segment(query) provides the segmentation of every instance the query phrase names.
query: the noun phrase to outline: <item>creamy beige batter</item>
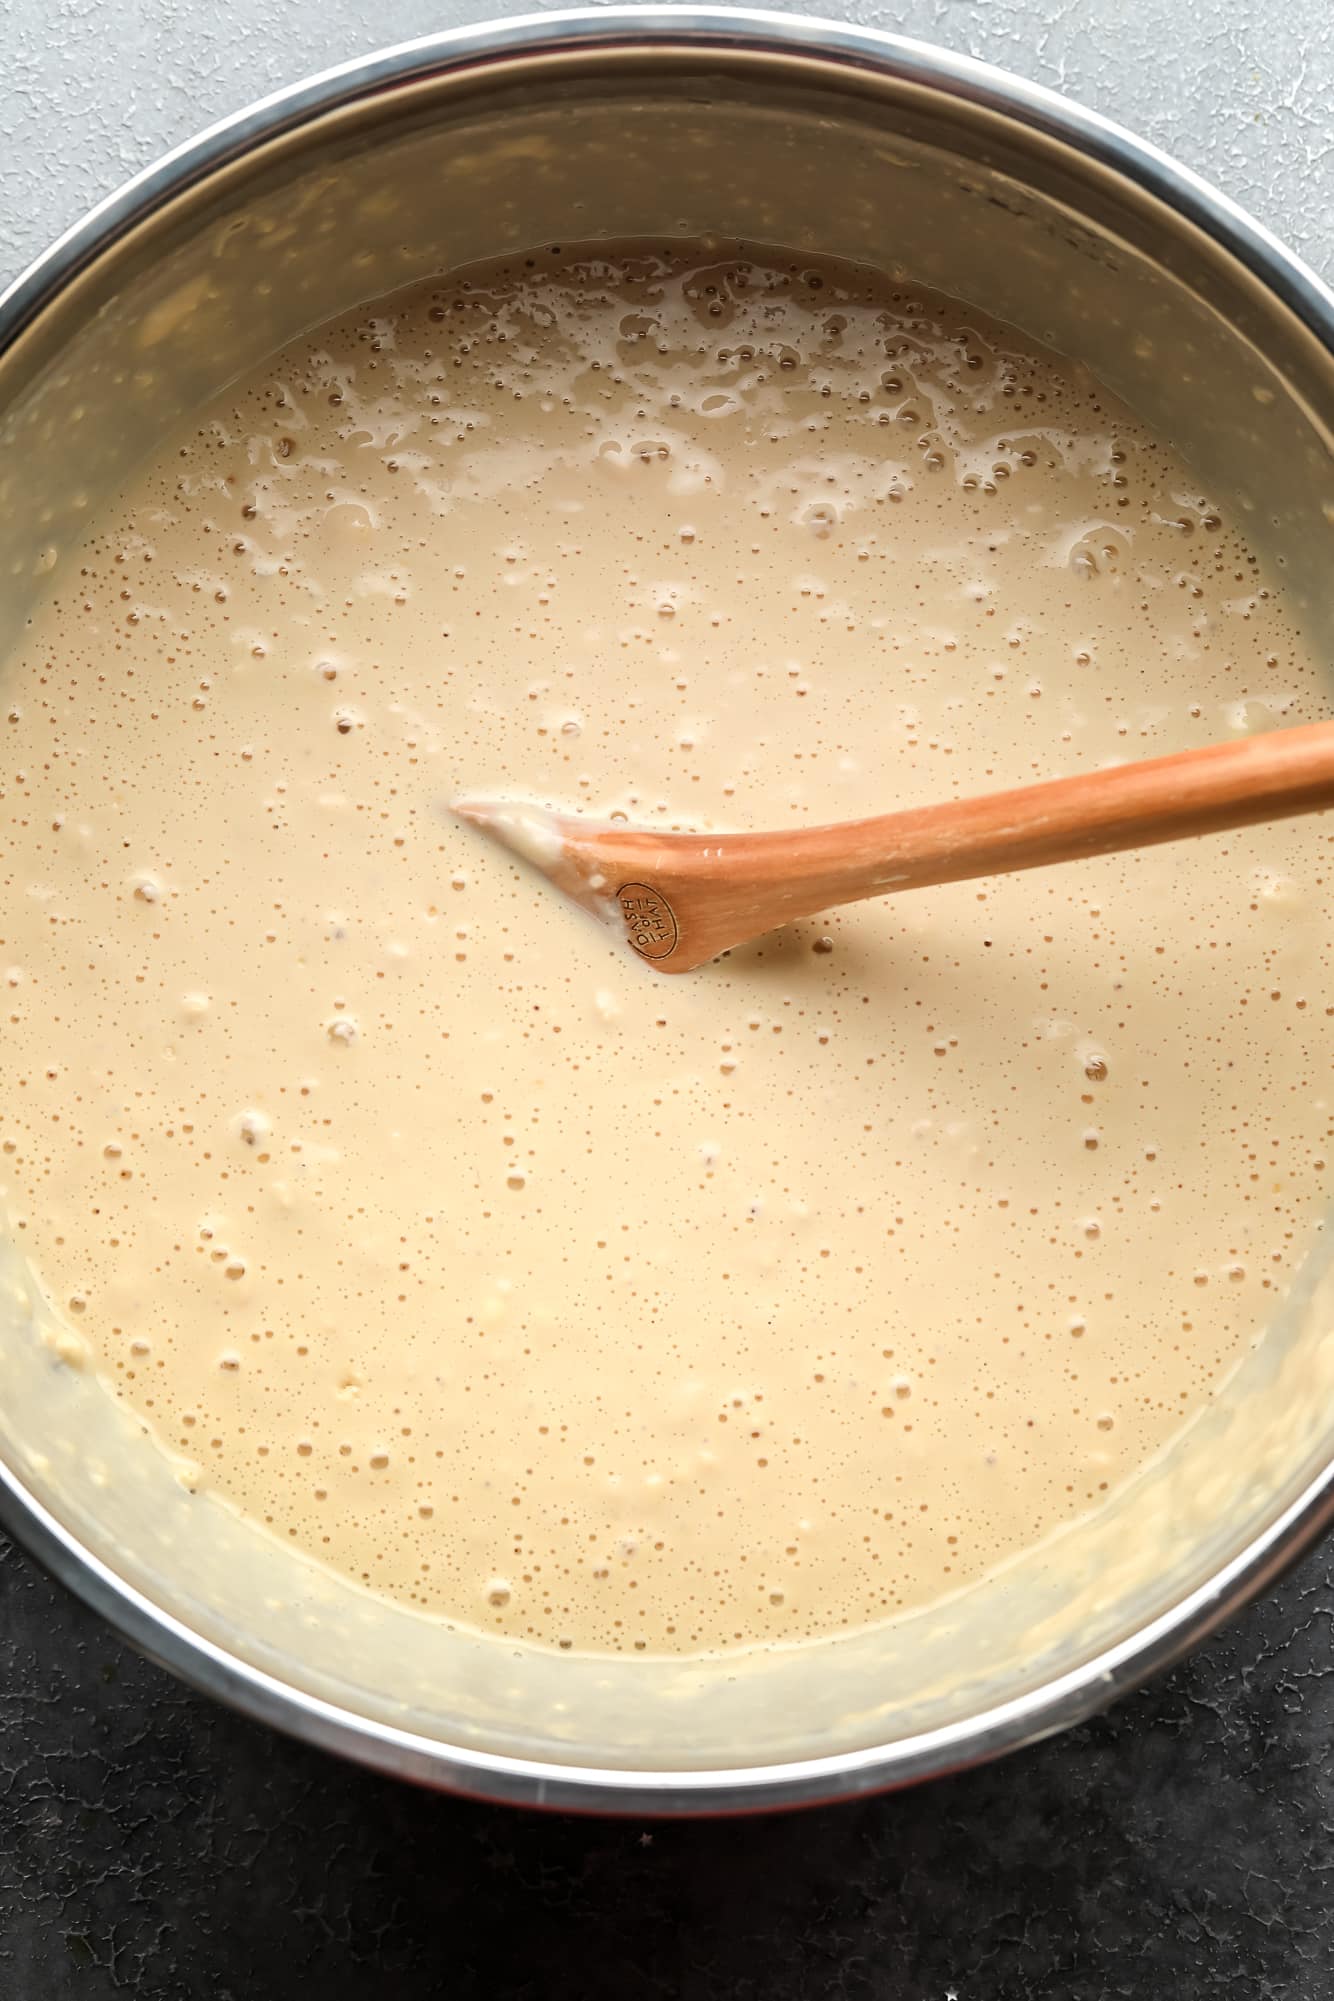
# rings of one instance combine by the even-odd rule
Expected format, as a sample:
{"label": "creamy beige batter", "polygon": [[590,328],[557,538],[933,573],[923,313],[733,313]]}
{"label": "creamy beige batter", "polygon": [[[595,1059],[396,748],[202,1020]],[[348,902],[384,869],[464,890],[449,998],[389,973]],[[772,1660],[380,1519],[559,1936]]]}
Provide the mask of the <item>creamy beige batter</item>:
{"label": "creamy beige batter", "polygon": [[376,1590],[480,1628],[567,1648],[680,1652],[834,1633],[934,1599],[1097,1503],[1199,1410],[1268,1322],[1320,1224],[1332,1123],[1334,847],[1321,820],[852,908],[667,981],[443,809],[464,788],[667,826],[761,826],[852,817],[1314,718],[1328,699],[1278,591],[1214,499],[1087,377],[969,310],[836,266],[717,247],[597,246],[482,268],[351,316],[282,355],[160,452],[72,567],[3,678],[0,1183],[8,1211],[78,1342],[198,1484]]}

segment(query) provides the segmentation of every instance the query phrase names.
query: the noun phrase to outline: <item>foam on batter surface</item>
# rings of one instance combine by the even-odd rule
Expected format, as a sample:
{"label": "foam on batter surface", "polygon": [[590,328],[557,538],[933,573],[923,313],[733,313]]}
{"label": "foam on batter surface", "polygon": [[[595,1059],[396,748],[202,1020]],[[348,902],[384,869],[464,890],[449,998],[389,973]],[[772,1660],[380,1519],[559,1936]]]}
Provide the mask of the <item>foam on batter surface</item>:
{"label": "foam on batter surface", "polygon": [[930,1601],[1099,1502],[1203,1406],[1272,1316],[1323,1214],[1332,1123],[1334,846],[1322,820],[862,905],[758,942],[693,977],[664,981],[443,807],[464,790],[666,826],[770,826],[859,816],[1316,718],[1329,701],[1281,595],[1215,497],[1085,374],[962,306],[829,262],[717,246],[601,245],[480,267],[352,315],[275,358],[162,448],[64,573],[0,687],[3,1064],[0,1181],[11,1222],[98,1368],[198,1482],[373,1589],[480,1628],[568,1649],[683,1652],[830,1634]]}

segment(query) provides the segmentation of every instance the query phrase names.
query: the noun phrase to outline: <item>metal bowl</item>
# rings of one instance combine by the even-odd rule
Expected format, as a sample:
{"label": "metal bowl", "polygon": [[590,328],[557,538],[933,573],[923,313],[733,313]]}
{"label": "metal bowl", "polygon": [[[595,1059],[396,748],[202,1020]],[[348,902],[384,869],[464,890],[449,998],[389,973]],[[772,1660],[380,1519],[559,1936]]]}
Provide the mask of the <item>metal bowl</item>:
{"label": "metal bowl", "polygon": [[[1085,361],[1240,509],[1334,659],[1327,577],[1334,531],[1334,298],[1264,230],[1174,162],[1100,118],[997,70],[914,43],[826,22],[757,13],[631,9],[514,20],[426,39],[326,73],[218,125],[128,184],[52,247],[0,301],[0,568],[11,629],[82,537],[88,512],[171,423],[261,355],[328,315],[454,263],[570,236],[708,233],[859,257],[962,296]],[[446,1633],[303,1562],[221,1507],[184,1494],[101,1387],[44,1340],[39,1294],[12,1246],[0,1256],[0,1502],[13,1533],[138,1646],[203,1689],[278,1727],[404,1777],[491,1798],[593,1810],[675,1814],[793,1805],[889,1788],[987,1758],[1075,1722],[1175,1658],[1279,1573],[1334,1517],[1334,1274],[1317,1260],[1217,1407],[1100,1514],[953,1601],[877,1633],[737,1661],[600,1663]]]}

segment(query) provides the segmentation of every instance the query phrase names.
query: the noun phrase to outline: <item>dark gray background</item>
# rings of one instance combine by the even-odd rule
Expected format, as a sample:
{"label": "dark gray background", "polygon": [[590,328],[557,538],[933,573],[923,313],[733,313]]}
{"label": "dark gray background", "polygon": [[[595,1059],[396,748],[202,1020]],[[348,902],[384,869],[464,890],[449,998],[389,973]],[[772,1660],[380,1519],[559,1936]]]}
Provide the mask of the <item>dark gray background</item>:
{"label": "dark gray background", "polygon": [[[1320,1554],[1186,1665],[1106,1718],[997,1766],[890,1799],[782,1819],[659,1827],[528,1816],[410,1792],[279,1740],[206,1703],[133,1655],[17,1552],[0,1551],[0,2001],[158,2001],[382,2001],[956,2001],[1326,2001],[1334,1992],[1334,1662],[1334,1555]],[[1334,265],[1334,9],[1321,0],[922,0],[898,7],[851,3],[846,18],[903,30],[1001,63],[1119,117],[1219,183],[1328,275]],[[0,284],[97,197],[168,146],[275,85],[390,41],[488,15],[494,8],[417,0],[0,0]]]}

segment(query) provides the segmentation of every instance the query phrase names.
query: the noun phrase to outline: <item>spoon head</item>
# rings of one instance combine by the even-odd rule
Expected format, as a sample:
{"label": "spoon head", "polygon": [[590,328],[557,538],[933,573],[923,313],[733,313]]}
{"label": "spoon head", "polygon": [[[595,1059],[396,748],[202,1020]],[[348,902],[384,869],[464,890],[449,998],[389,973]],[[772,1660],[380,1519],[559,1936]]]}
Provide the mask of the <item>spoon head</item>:
{"label": "spoon head", "polygon": [[734,939],[686,939],[676,906],[682,898],[680,885],[674,899],[665,878],[676,882],[682,862],[695,861],[701,837],[686,835],[655,835],[620,825],[559,816],[526,802],[462,798],[451,804],[451,811],[539,871],[560,890],[622,938],[636,958],[662,972],[688,971],[709,960]]}

